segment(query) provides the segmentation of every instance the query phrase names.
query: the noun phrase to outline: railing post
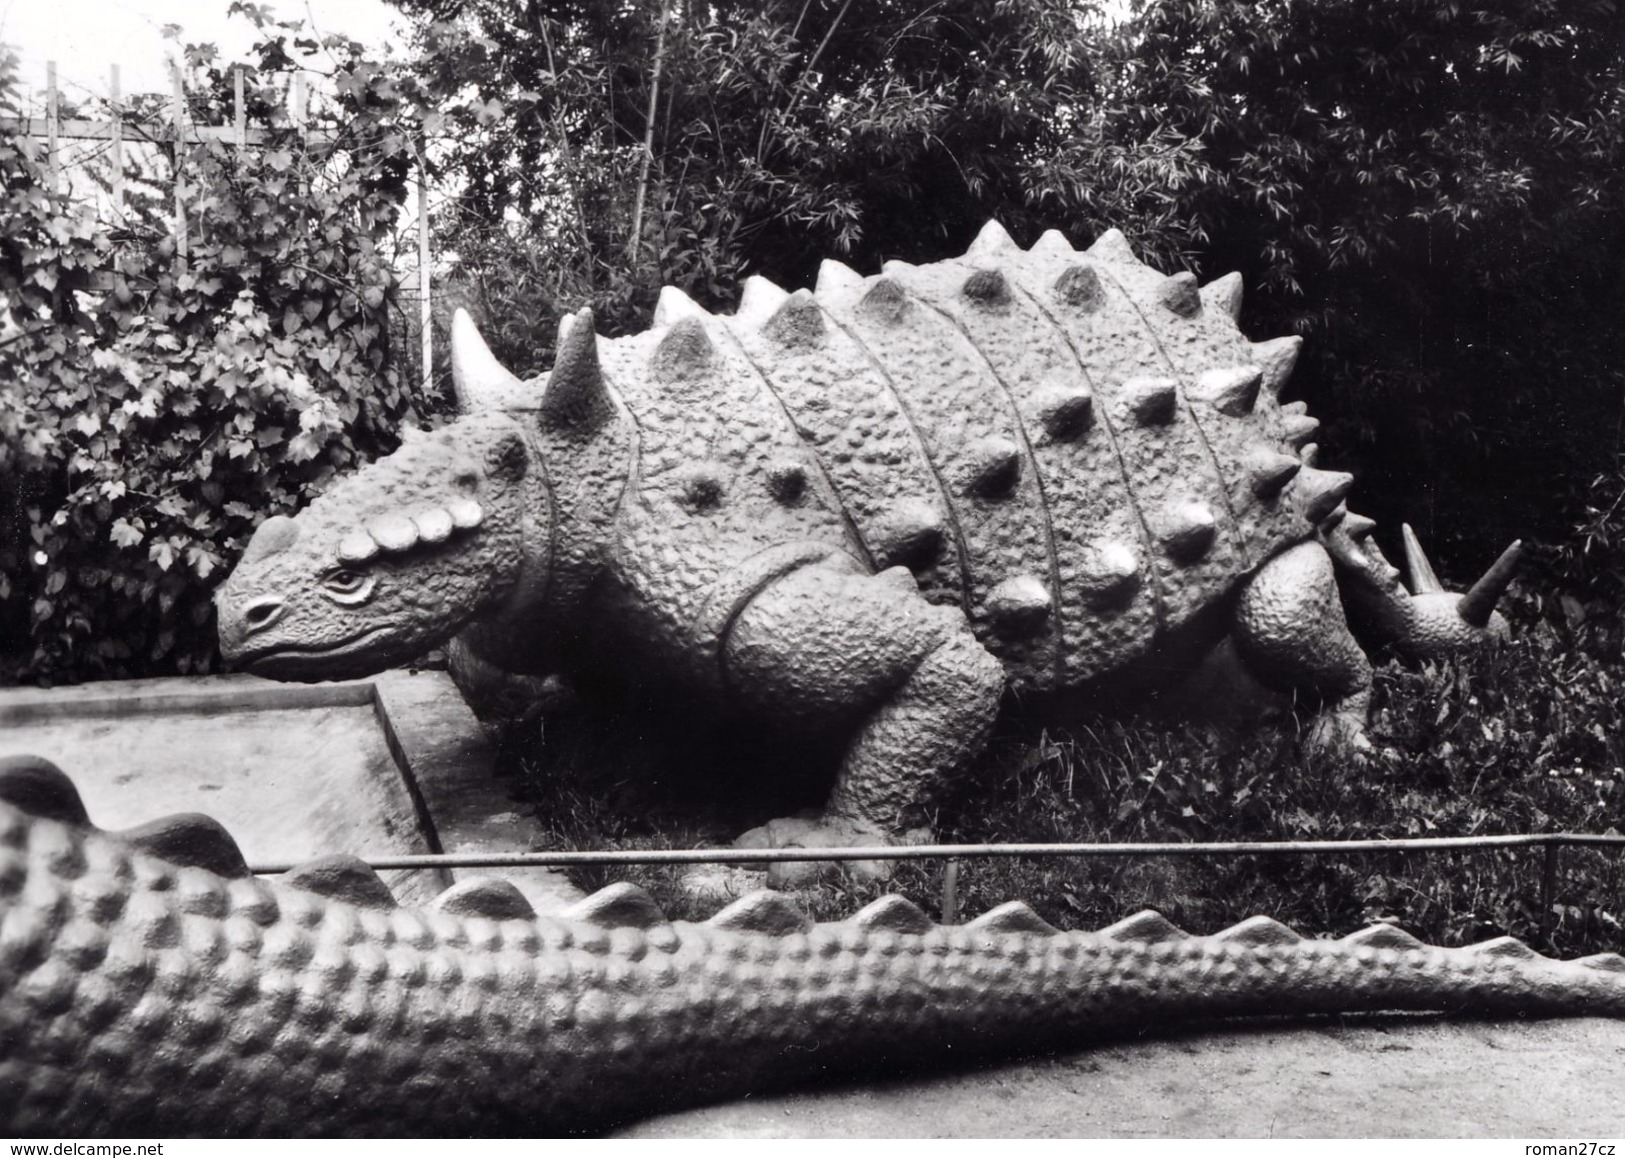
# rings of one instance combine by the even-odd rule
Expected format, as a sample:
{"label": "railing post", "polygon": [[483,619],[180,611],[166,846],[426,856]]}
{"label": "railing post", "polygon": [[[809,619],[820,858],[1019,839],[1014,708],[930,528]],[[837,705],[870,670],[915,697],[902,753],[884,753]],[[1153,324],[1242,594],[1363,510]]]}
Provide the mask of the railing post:
{"label": "railing post", "polygon": [[1555,893],[1561,848],[1560,844],[1555,840],[1545,844],[1539,903],[1540,907],[1539,922],[1540,937],[1545,948],[1550,948],[1555,916],[1554,911]]}
{"label": "railing post", "polygon": [[941,912],[941,923],[945,925],[954,925],[958,923],[959,915],[958,910],[959,906],[958,889],[959,863],[958,859],[947,859],[944,865]]}

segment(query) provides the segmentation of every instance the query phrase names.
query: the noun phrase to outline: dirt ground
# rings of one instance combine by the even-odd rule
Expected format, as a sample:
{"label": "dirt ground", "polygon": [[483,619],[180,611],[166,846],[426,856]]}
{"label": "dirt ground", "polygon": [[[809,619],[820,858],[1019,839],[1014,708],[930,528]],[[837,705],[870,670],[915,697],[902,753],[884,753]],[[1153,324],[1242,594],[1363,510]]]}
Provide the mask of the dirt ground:
{"label": "dirt ground", "polygon": [[625,1130],[621,1136],[648,1138],[803,1137],[1514,1137],[1557,1139],[1625,1138],[1625,1022],[1597,1018],[1522,1022],[1454,1022],[1412,1017],[1365,1017],[1334,1021],[1279,1023],[1122,1042],[1081,1052],[961,1073],[790,1093],[659,1117]]}

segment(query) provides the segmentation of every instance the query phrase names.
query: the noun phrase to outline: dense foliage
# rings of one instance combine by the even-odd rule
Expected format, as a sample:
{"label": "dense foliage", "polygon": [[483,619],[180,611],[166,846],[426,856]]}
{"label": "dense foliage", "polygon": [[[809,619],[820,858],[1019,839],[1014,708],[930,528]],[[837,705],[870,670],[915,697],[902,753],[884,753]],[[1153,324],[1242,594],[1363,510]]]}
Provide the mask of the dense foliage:
{"label": "dense foliage", "polygon": [[[393,431],[413,405],[390,358],[388,313],[396,282],[388,246],[403,193],[410,138],[402,133],[387,82],[360,58],[360,46],[335,40],[325,45],[340,78],[337,101],[304,134],[285,114],[291,26],[266,25],[258,66],[247,74],[252,122],[272,126],[265,147],[241,149],[220,140],[188,140],[159,160],[160,180],[147,184],[132,157],[132,195],[117,229],[97,219],[94,198],[76,204],[49,189],[41,141],[8,135],[0,143],[0,548],[0,659],[34,680],[209,670],[216,650],[210,595],[261,518],[296,508],[335,474],[392,445]],[[193,46],[192,118],[199,123],[229,123],[230,77],[213,65],[211,49]],[[167,172],[181,171],[189,253],[178,255]],[[16,112],[14,70],[0,62],[0,110]]]}

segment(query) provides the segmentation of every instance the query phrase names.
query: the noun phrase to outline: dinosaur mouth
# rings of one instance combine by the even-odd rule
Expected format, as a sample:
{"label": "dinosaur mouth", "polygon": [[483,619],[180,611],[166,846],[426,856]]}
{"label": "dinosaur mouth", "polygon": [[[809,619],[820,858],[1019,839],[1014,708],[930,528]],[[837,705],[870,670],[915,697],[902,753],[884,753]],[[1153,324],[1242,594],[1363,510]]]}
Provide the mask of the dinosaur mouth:
{"label": "dinosaur mouth", "polygon": [[375,673],[389,659],[372,646],[374,640],[388,632],[386,627],[377,627],[334,644],[318,645],[281,644],[237,656],[235,665],[237,669],[276,679],[311,681],[352,678]]}

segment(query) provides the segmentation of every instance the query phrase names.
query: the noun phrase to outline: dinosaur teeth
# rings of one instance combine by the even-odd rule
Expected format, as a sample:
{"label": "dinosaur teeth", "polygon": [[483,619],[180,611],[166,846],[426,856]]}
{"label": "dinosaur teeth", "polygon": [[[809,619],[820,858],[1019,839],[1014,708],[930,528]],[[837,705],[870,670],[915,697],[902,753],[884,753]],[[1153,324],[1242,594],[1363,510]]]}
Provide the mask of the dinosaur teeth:
{"label": "dinosaur teeth", "polygon": [[[449,513],[441,509],[436,509],[412,515],[412,520],[416,527],[419,539],[428,543],[440,543],[448,539],[455,528]],[[340,548],[342,558],[343,543]]]}
{"label": "dinosaur teeth", "polygon": [[662,926],[668,923],[665,915],[646,891],[628,882],[621,882],[609,886],[568,907],[559,914],[562,919],[580,921],[606,928],[616,927],[646,929]]}
{"label": "dinosaur teeth", "polygon": [[1202,301],[1195,276],[1188,272],[1181,272],[1167,277],[1157,288],[1157,299],[1164,307],[1177,316],[1192,319],[1201,313]]}
{"label": "dinosaur teeth", "polygon": [[337,556],[340,562],[350,564],[364,563],[376,556],[380,548],[378,543],[364,530],[355,530],[344,536],[337,547]]}
{"label": "dinosaur teeth", "polygon": [[386,910],[398,908],[398,901],[374,869],[354,856],[339,854],[317,858],[295,867],[280,878],[280,883],[288,887],[342,901],[359,907]]}
{"label": "dinosaur teeth", "polygon": [[991,257],[1014,250],[1019,252],[1019,247],[1004,228],[995,220],[990,219],[981,229],[965,254],[965,258]]}
{"label": "dinosaur teeth", "polygon": [[859,292],[863,284],[863,277],[843,263],[830,259],[825,259],[820,265],[815,287],[816,294],[821,298],[831,298]]}
{"label": "dinosaur teeth", "polygon": [[1353,476],[1345,472],[1323,471],[1307,466],[1299,475],[1298,490],[1306,517],[1313,523],[1318,523],[1332,514],[1347,495],[1354,482]]}
{"label": "dinosaur teeth", "polygon": [[822,311],[813,295],[805,290],[799,290],[786,298],[763,327],[763,334],[785,348],[806,349],[817,345],[825,334],[825,321]]}
{"label": "dinosaur teeth", "polygon": [[1065,304],[1087,312],[1095,312],[1105,303],[1105,293],[1097,273],[1091,266],[1076,264],[1070,266],[1057,277],[1053,287],[1056,297]]}
{"label": "dinosaur teeth", "polygon": [[706,316],[707,312],[685,292],[674,286],[666,285],[661,288],[652,320],[653,326],[658,328],[672,325],[685,318],[700,318]]}
{"label": "dinosaur teeth", "polygon": [[751,275],[744,283],[740,304],[736,313],[736,319],[742,323],[753,324],[763,322],[779,308],[789,295],[787,291],[761,275]]}
{"label": "dinosaur teeth", "polygon": [[612,414],[613,410],[598,358],[595,324],[591,310],[584,308],[560,325],[554,364],[539,408],[539,421],[551,429],[589,432]]}
{"label": "dinosaur teeth", "polygon": [[1029,634],[1038,630],[1047,622],[1053,610],[1053,599],[1045,584],[1034,575],[1020,575],[1006,579],[994,587],[988,596],[985,607],[996,628],[1002,635]]}
{"label": "dinosaur teeth", "polygon": [[813,920],[781,892],[763,889],[745,895],[712,917],[707,924],[713,927],[744,932],[754,932],[772,936],[786,936],[807,931],[813,927]]}
{"label": "dinosaur teeth", "polygon": [[0,799],[29,815],[78,827],[90,827],[89,819],[81,797],[71,778],[53,763],[41,757],[20,754],[0,756]]}
{"label": "dinosaur teeth", "polygon": [[1059,441],[1070,441],[1084,434],[1093,424],[1093,394],[1087,387],[1052,387],[1043,391],[1036,400],[1038,420],[1052,440]]}
{"label": "dinosaur teeth", "polygon": [[1088,256],[1101,260],[1110,262],[1139,264],[1137,259],[1126,237],[1120,230],[1113,228],[1106,231],[1085,251]]}
{"label": "dinosaur teeth", "polygon": [[1216,279],[1201,287],[1200,292],[1203,307],[1216,313],[1222,313],[1234,320],[1238,320],[1242,306],[1243,288],[1242,278],[1240,272],[1231,272]]}
{"label": "dinosaur teeth", "polygon": [[1439,594],[1445,590],[1423,550],[1419,540],[1410,524],[1406,523],[1402,525],[1402,538],[1409,586],[1413,595]]}
{"label": "dinosaur teeth", "polygon": [[1123,942],[1152,943],[1187,939],[1190,935],[1169,921],[1155,910],[1145,909],[1099,931],[1100,936]]}
{"label": "dinosaur teeth", "polygon": [[879,898],[849,918],[849,923],[860,927],[872,929],[883,929],[905,934],[921,934],[934,928],[934,924],[925,912],[908,900],[898,895],[890,895]]}
{"label": "dinosaur teeth", "polygon": [[866,540],[877,567],[883,569],[892,565],[912,563],[922,565],[934,559],[940,551],[946,536],[945,519],[934,506],[921,499],[903,499],[878,518],[866,533]]}
{"label": "dinosaur teeth", "polygon": [[993,306],[1005,304],[1010,301],[1010,291],[1007,279],[1001,271],[996,269],[982,269],[974,272],[966,280],[961,289],[962,294],[971,301],[981,306]]}
{"label": "dinosaur teeth", "polygon": [[1294,335],[1252,344],[1253,361],[1263,369],[1263,388],[1272,398],[1277,397],[1293,371],[1301,350],[1303,338]]}
{"label": "dinosaur teeth", "polygon": [[1309,415],[1286,414],[1283,418],[1283,440],[1290,445],[1301,446],[1309,442],[1320,428],[1320,421]]}
{"label": "dinosaur teeth", "polygon": [[775,463],[768,468],[767,483],[769,491],[778,502],[785,505],[795,504],[804,495],[807,478],[807,470],[801,463],[790,462],[788,463]]}
{"label": "dinosaur teeth", "polygon": [[668,385],[694,380],[704,376],[709,369],[715,355],[715,350],[701,320],[697,317],[686,317],[680,319],[671,326],[656,347],[652,367],[656,379]]}
{"label": "dinosaur teeth", "polygon": [[481,917],[497,921],[535,918],[536,912],[520,890],[510,882],[496,878],[480,878],[459,883],[441,893],[430,906],[433,910],[461,917]]}
{"label": "dinosaur teeth", "polygon": [[1248,455],[1246,466],[1250,489],[1259,499],[1272,500],[1298,475],[1303,466],[1296,457],[1269,450],[1261,450]]}
{"label": "dinosaur teeth", "polygon": [[1132,418],[1141,426],[1166,425],[1174,420],[1177,403],[1177,383],[1172,379],[1156,377],[1144,377],[1127,380],[1123,385],[1122,390],[1124,402]]}
{"label": "dinosaur teeth", "polygon": [[1062,231],[1051,229],[1044,232],[1029,252],[1036,256],[1054,258],[1075,256],[1076,251],[1067,240]]}
{"label": "dinosaur teeth", "polygon": [[1138,589],[1141,582],[1139,557],[1131,547],[1119,541],[1093,544],[1086,556],[1081,578],[1086,602],[1098,609],[1123,605]]}
{"label": "dinosaur teeth", "polygon": [[1429,947],[1397,925],[1379,923],[1357,931],[1341,939],[1341,943],[1349,946],[1407,951],[1423,949]]}
{"label": "dinosaur teeth", "polygon": [[383,551],[393,553],[405,552],[418,542],[418,530],[412,520],[403,514],[388,514],[373,521],[367,525],[367,532]]}
{"label": "dinosaur teeth", "polygon": [[1195,562],[1207,554],[1217,535],[1217,520],[1209,507],[1201,502],[1191,501],[1176,504],[1165,510],[1158,522],[1156,529],[1164,550],[1176,562],[1187,564]]}
{"label": "dinosaur teeth", "polygon": [[483,521],[484,513],[479,503],[471,499],[459,499],[448,505],[447,510],[455,527],[461,530],[468,530],[478,527]]}
{"label": "dinosaur teeth", "polygon": [[450,359],[455,394],[461,411],[465,413],[498,408],[502,394],[513,387],[523,384],[496,359],[483,339],[468,312],[459,308],[454,313],[450,331]]}
{"label": "dinosaur teeth", "polygon": [[1010,493],[1019,479],[1021,468],[1021,451],[1013,441],[1001,436],[991,436],[975,442],[970,451],[965,486],[966,491],[984,498],[1001,497]]}
{"label": "dinosaur teeth", "polygon": [[1256,403],[1262,379],[1262,372],[1257,366],[1240,366],[1210,370],[1202,373],[1198,380],[1198,396],[1221,413],[1233,417],[1244,417],[1252,412]]}
{"label": "dinosaur teeth", "polygon": [[904,317],[909,307],[908,296],[901,283],[894,277],[882,276],[873,283],[859,304],[858,311],[864,317],[888,324],[896,324]]}
{"label": "dinosaur teeth", "polygon": [[1502,936],[1468,946],[1462,951],[1481,956],[1501,959],[1530,961],[1546,959],[1523,942],[1510,936]]}
{"label": "dinosaur teeth", "polygon": [[1304,939],[1295,930],[1267,916],[1257,915],[1212,935],[1211,940],[1225,943],[1259,947],[1300,943]]}
{"label": "dinosaur teeth", "polygon": [[1060,931],[1045,921],[1029,905],[1019,901],[1012,901],[1000,905],[967,923],[965,927],[969,931],[1005,934],[1028,934],[1044,936],[1055,935]]}
{"label": "dinosaur teeth", "polygon": [[1460,618],[1469,625],[1478,628],[1487,627],[1499,599],[1509,585],[1518,565],[1522,549],[1521,541],[1514,541],[1489,569],[1458,602],[1457,609]]}

